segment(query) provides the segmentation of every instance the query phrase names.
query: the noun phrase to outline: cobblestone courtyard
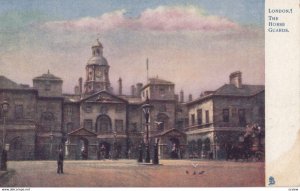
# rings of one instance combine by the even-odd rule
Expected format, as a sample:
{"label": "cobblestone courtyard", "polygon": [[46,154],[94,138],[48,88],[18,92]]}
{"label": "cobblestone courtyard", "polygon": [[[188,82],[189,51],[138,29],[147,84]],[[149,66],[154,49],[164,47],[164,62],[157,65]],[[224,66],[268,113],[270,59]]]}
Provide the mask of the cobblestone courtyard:
{"label": "cobblestone courtyard", "polygon": [[64,174],[56,174],[56,161],[8,161],[9,172],[0,178],[0,187],[79,187],[171,187],[202,187],[236,186],[240,187],[247,186],[264,186],[264,163],[244,162],[208,161],[174,160],[164,160],[160,161],[161,165],[147,165],[139,164],[134,160],[119,160],[115,161],[108,160],[104,161],[65,161],[64,166]]}

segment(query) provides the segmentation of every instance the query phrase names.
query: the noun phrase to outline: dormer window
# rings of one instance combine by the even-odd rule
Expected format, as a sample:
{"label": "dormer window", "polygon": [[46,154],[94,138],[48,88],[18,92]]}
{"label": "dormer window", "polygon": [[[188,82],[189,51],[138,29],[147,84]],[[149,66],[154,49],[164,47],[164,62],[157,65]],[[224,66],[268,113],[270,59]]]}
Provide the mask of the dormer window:
{"label": "dormer window", "polygon": [[165,94],[165,88],[161,88],[159,89],[160,93],[161,94]]}
{"label": "dormer window", "polygon": [[51,89],[51,85],[49,81],[46,81],[45,86],[45,91],[50,91]]}

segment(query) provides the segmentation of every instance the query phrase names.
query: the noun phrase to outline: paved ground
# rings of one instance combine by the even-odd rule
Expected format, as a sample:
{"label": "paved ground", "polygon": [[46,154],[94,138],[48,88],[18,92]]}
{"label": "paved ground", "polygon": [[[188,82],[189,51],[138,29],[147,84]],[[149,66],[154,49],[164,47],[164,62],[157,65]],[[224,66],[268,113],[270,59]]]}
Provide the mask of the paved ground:
{"label": "paved ground", "polygon": [[161,165],[143,165],[139,164],[134,160],[119,160],[115,161],[108,160],[104,161],[65,161],[64,166],[64,174],[60,175],[56,173],[56,161],[30,161],[8,162],[9,172],[0,178],[0,186],[15,187],[157,187],[201,187],[212,186],[216,187],[221,186],[236,186],[240,187],[247,186],[264,186],[264,163],[244,162],[211,161],[171,160],[161,160]]}

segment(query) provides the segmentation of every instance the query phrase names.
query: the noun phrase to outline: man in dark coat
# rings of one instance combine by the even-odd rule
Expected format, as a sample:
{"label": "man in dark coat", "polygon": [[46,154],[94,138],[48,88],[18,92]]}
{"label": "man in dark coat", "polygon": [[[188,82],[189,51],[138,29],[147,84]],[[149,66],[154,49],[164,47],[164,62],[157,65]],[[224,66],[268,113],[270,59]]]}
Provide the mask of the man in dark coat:
{"label": "man in dark coat", "polygon": [[58,164],[57,169],[57,173],[60,174],[58,173],[63,173],[63,162],[64,158],[63,151],[60,147],[58,156],[57,161],[57,166]]}
{"label": "man in dark coat", "polygon": [[3,148],[1,159],[1,170],[6,171],[7,169],[7,151],[4,149]]}

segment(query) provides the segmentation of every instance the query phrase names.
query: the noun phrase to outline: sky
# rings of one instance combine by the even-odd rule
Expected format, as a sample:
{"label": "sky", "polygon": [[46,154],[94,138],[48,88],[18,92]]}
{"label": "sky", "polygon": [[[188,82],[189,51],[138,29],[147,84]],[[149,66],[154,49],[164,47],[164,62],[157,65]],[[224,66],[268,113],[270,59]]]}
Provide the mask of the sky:
{"label": "sky", "polygon": [[110,66],[110,80],[113,87],[117,91],[117,81],[120,76],[123,80],[123,89],[125,93],[130,94],[130,86],[139,82],[146,83],[146,59],[149,58],[149,76],[161,78],[175,83],[175,90],[177,94],[182,88],[186,95],[191,93],[194,97],[198,97],[202,91],[214,90],[228,82],[230,73],[239,70],[243,75],[243,82],[247,84],[264,84],[265,73],[264,60],[264,1],[258,0],[153,0],[149,1],[141,0],[101,0],[81,0],[48,1],[36,0],[0,0],[0,74],[18,83],[28,84],[32,85],[32,79],[44,73],[49,69],[51,73],[63,79],[63,92],[72,93],[79,77],[85,78],[85,66],[91,55],[91,47],[98,37],[104,46],[104,54]]}

